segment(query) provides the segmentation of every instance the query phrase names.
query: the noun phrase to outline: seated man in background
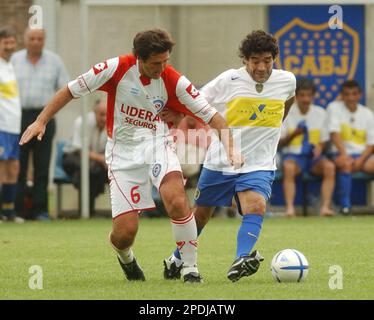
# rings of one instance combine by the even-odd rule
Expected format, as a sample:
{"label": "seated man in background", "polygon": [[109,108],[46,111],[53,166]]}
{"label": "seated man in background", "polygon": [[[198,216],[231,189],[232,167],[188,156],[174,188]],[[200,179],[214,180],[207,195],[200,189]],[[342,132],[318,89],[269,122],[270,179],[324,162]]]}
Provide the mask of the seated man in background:
{"label": "seated man in background", "polygon": [[339,198],[342,214],[349,214],[351,211],[351,201],[350,197],[352,186],[352,172],[362,171],[368,173],[374,173],[374,157],[372,156],[374,144],[374,117],[372,111],[359,103],[361,96],[361,89],[359,83],[354,80],[349,80],[342,83],[341,93],[342,101],[335,101],[329,104],[327,109],[329,121],[328,127],[331,134],[333,159],[337,167],[337,190],[339,190]]}
{"label": "seated man in background", "polygon": [[[106,114],[107,110],[105,102],[101,100],[96,100],[92,113],[91,111],[87,116],[87,130],[89,145],[89,163],[90,197],[90,212],[93,213],[94,211],[95,198],[100,194],[104,192],[104,187],[108,180],[107,175],[107,166],[105,160],[105,148],[107,139],[106,124]],[[82,140],[81,141],[82,129],[82,117],[80,117],[75,120],[73,132],[73,136],[71,144],[65,147],[63,159],[63,167],[67,174],[72,178],[74,186],[78,189],[80,188],[80,176]]]}
{"label": "seated man in background", "polygon": [[296,101],[294,105],[291,109],[282,127],[281,136],[279,147],[283,148],[283,171],[284,173],[283,184],[286,206],[286,215],[291,217],[295,215],[295,210],[294,203],[296,190],[295,181],[297,175],[303,172],[310,172],[316,175],[322,176],[321,197],[320,216],[330,216],[334,214],[330,208],[335,182],[335,167],[332,161],[328,160],[322,153],[325,143],[329,138],[327,127],[327,113],[323,108],[313,104],[316,89],[312,80],[304,78],[297,80],[296,95]]}

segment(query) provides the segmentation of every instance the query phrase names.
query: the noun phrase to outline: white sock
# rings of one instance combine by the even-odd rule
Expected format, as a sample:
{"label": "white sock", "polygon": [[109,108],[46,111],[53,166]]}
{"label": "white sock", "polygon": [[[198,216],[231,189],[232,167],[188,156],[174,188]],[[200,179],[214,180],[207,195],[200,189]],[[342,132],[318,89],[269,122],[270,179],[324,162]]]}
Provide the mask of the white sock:
{"label": "white sock", "polygon": [[111,238],[109,233],[109,241],[113,248],[117,253],[118,258],[120,259],[122,263],[127,264],[133,261],[134,257],[133,251],[132,251],[131,247],[121,250],[116,247],[113,243],[112,244]]}
{"label": "white sock", "polygon": [[183,264],[183,268],[189,272],[193,271],[197,271],[197,232],[195,218],[192,212],[189,216],[181,220],[171,220],[174,237],[180,253]]}
{"label": "white sock", "polygon": [[133,261],[134,257],[133,250],[132,252],[131,248],[128,248],[124,250],[116,250],[118,256],[122,263],[127,264]]}

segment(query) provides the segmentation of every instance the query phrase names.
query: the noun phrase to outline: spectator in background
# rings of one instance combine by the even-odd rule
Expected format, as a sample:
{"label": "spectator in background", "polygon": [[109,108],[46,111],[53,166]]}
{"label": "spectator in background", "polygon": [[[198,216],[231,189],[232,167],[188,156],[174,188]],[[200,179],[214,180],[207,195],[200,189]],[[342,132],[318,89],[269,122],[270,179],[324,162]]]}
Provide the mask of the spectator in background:
{"label": "spectator in background", "polygon": [[16,216],[15,211],[15,199],[17,191],[17,182],[19,171],[19,144],[18,146],[21,120],[21,107],[18,88],[15,73],[12,65],[10,61],[11,56],[17,47],[16,34],[14,30],[8,27],[4,27],[0,29],[0,182],[2,185],[2,201],[1,214],[3,215],[1,220],[12,221],[19,223],[23,222],[23,219]]}
{"label": "spectator in background", "polygon": [[316,88],[312,80],[305,78],[301,78],[297,80],[296,95],[296,100],[287,117],[282,126],[281,137],[279,145],[283,150],[283,174],[284,172],[283,184],[286,206],[286,215],[290,217],[295,216],[295,210],[294,203],[296,191],[296,186],[295,182],[296,176],[303,172],[309,172],[322,177],[320,216],[332,216],[334,213],[330,208],[335,182],[335,164],[322,154],[324,148],[324,144],[329,140],[329,134],[327,128],[327,112],[321,107],[313,104]]}
{"label": "spectator in background", "polygon": [[374,156],[372,155],[374,146],[374,117],[372,111],[359,103],[361,96],[361,89],[359,83],[354,80],[349,80],[342,83],[341,94],[342,101],[335,101],[329,104],[327,109],[329,118],[329,123],[328,127],[331,134],[333,158],[338,170],[337,177],[337,187],[342,214],[351,214],[351,206],[352,172],[362,171],[368,173],[374,173]]}
{"label": "spectator in background", "polygon": [[[108,181],[107,174],[107,166],[105,160],[105,148],[107,139],[106,124],[106,115],[107,111],[106,104],[101,100],[96,101],[92,112],[87,115],[87,132],[89,144],[89,160],[90,197],[90,212],[93,213],[95,209],[95,198],[100,194],[104,192],[105,183]],[[82,117],[80,117],[75,120],[73,132],[73,136],[71,145],[67,145],[64,151],[63,162],[63,167],[67,174],[71,176],[74,185],[78,190],[80,187],[81,164],[82,134]]]}
{"label": "spectator in background", "polygon": [[[24,39],[26,48],[14,54],[11,60],[14,66],[19,86],[22,106],[22,119],[21,132],[23,133],[30,124],[34,122],[43,108],[59,89],[63,87],[68,81],[69,77],[62,61],[56,54],[44,49],[45,37],[45,31],[42,29],[26,29]],[[18,191],[16,207],[19,213],[23,210],[30,151],[33,153],[33,178],[32,207],[31,218],[35,218],[39,220],[49,220],[48,207],[48,193],[49,171],[53,138],[55,133],[55,122],[53,118],[47,125],[44,138],[41,142],[36,139],[25,145],[21,146],[20,153],[20,172],[18,182]]]}

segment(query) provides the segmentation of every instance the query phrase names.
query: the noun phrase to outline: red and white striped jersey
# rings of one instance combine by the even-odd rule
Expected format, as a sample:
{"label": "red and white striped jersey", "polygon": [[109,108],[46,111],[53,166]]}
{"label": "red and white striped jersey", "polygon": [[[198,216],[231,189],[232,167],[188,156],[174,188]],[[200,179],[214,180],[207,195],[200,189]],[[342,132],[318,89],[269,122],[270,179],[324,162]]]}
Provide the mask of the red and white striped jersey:
{"label": "red and white striped jersey", "polygon": [[108,137],[119,142],[131,143],[134,139],[138,142],[140,137],[145,140],[159,135],[164,136],[168,134],[168,127],[157,114],[165,107],[199,118],[207,124],[216,112],[188,79],[175,70],[172,66],[168,65],[159,79],[151,79],[140,74],[137,58],[131,54],[110,59],[96,65],[87,72],[67,84],[72,95],[76,98],[81,97],[96,90],[107,91],[107,127]]}

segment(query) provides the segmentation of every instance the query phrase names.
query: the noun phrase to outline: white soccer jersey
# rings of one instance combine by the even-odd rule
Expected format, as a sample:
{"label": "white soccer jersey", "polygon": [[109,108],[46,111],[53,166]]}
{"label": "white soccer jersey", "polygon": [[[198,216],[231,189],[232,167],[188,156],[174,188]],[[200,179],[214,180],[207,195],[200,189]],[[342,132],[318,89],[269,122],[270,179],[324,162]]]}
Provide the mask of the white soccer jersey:
{"label": "white soccer jersey", "polygon": [[[120,156],[125,158],[129,168],[150,162],[145,158],[144,143],[148,143],[158,137],[165,137],[169,131],[167,126],[157,114],[165,107],[193,115],[208,123],[216,112],[187,78],[181,75],[169,65],[164,71],[159,79],[151,79],[140,74],[137,59],[131,55],[113,58],[98,64],[87,72],[68,84],[73,97],[77,98],[85,95],[95,90],[101,90],[107,92],[107,130],[109,141],[107,148],[107,153],[114,149],[114,144],[119,143],[128,148],[128,153]],[[116,161],[110,162],[116,167]],[[140,155],[137,159],[133,154]],[[123,162],[120,167],[125,169]]]}
{"label": "white soccer jersey", "polygon": [[[308,143],[310,144],[317,145],[325,142],[329,140],[329,134],[327,126],[327,113],[322,107],[314,105],[310,106],[308,111],[306,114],[302,114],[299,108],[296,103],[295,103],[291,108],[287,117],[282,126],[281,135],[283,138],[295,131],[301,121],[305,121],[308,133]],[[298,154],[302,154],[302,146],[304,139],[304,133],[294,138],[290,142],[287,146],[282,149],[284,153]]]}
{"label": "white soccer jersey", "polygon": [[171,67],[167,66],[159,79],[151,79],[140,74],[137,59],[131,55],[111,59],[96,65],[89,71],[68,84],[69,89],[74,97],[80,97],[98,89],[107,92],[107,124],[108,142],[106,146],[106,161],[108,165],[108,175],[110,182],[112,213],[113,218],[132,211],[140,212],[154,207],[151,190],[153,185],[159,188],[165,175],[171,172],[182,172],[173,144],[172,137],[168,137],[169,132],[168,127],[157,114],[165,107],[197,117],[208,123],[216,112],[190,82]]}
{"label": "white soccer jersey", "polygon": [[0,57],[0,131],[6,132],[14,134],[19,134],[21,129],[21,106],[19,92],[15,74],[13,67],[11,63],[6,61]]}
{"label": "white soccer jersey", "polygon": [[[360,104],[355,112],[351,112],[345,105],[344,101],[335,101],[330,103],[327,109],[329,122],[328,128],[330,133],[336,132],[339,133],[343,141],[347,154],[351,155],[354,154],[360,154],[365,150],[368,145],[374,145],[374,117],[373,112],[366,107]],[[335,154],[338,152],[337,148],[333,144],[332,150]]]}
{"label": "white soccer jersey", "polygon": [[245,67],[238,69],[231,69],[223,73],[203,87],[201,91],[207,99],[209,103],[217,109],[226,120],[228,125],[232,130],[236,149],[241,151],[245,158],[245,162],[242,168],[236,171],[229,166],[224,148],[218,139],[213,139],[203,166],[211,170],[230,172],[249,172],[261,170],[276,170],[275,158],[284,112],[285,102],[294,96],[296,84],[295,76],[291,73],[286,71],[273,69],[270,77],[257,92],[256,83],[250,76]]}

